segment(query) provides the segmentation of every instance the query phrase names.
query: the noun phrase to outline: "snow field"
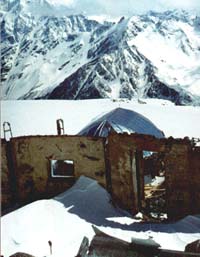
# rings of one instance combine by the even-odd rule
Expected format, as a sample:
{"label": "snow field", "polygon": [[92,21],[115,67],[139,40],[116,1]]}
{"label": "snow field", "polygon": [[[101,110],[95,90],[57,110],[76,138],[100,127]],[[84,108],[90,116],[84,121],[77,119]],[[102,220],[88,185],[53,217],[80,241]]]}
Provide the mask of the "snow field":
{"label": "snow field", "polygon": [[[63,100],[48,100],[44,101],[40,100],[12,101],[1,101],[1,123],[8,121],[11,125],[14,137],[28,135],[57,135],[56,124],[56,120],[60,118],[64,120],[65,133],[69,135],[75,135],[93,119],[118,107],[129,109],[139,113],[143,115],[154,123],[159,129],[163,131],[166,137],[183,138],[187,136],[191,138],[193,137],[198,138],[200,137],[200,124],[199,120],[200,114],[200,107],[184,106],[176,106],[168,101],[153,99],[140,99],[147,104],[140,104],[135,100],[130,101],[126,100],[119,100],[101,99],[97,100],[79,100],[75,101]],[[2,128],[1,126],[2,136],[3,134]]]}

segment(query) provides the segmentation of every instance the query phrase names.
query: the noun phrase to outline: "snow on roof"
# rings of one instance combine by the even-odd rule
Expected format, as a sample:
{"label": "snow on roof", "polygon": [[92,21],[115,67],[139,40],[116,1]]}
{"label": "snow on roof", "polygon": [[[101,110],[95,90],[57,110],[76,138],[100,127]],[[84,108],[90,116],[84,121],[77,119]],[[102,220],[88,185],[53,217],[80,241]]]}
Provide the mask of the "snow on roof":
{"label": "snow on roof", "polygon": [[112,129],[116,131],[118,133],[125,133],[123,132],[132,133],[136,133],[152,135],[158,138],[162,138],[164,137],[164,133],[160,130],[148,119],[142,115],[136,112],[126,109],[121,108],[117,108],[113,110],[100,117],[93,121],[84,128],[77,134],[81,135],[100,136],[104,137],[108,136],[110,130]]}

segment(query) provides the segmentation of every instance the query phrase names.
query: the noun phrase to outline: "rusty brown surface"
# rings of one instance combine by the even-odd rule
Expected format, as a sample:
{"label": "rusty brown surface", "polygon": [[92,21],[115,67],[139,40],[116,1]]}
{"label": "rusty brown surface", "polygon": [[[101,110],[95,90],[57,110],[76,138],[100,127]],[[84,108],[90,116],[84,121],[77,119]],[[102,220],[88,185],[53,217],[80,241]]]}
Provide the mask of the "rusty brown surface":
{"label": "rusty brown surface", "polygon": [[84,137],[66,136],[32,136],[30,137],[13,138],[11,141],[12,151],[12,157],[14,164],[14,170],[16,178],[17,178],[18,198],[20,202],[24,202],[31,201],[45,197],[50,197],[66,190],[74,183],[74,178],[69,178],[51,177],[50,162],[52,160],[73,160],[74,162],[75,177],[77,178],[82,175],[88,176],[97,180],[105,187],[104,139],[100,138],[96,139]]}
{"label": "rusty brown surface", "polygon": [[5,140],[1,140],[1,205],[2,209],[4,209],[10,207],[12,201],[12,197],[10,181],[11,180],[9,171],[7,155],[7,143]]}
{"label": "rusty brown surface", "polygon": [[[145,163],[142,155],[142,151],[155,151],[162,155],[165,165],[167,212],[170,217],[177,217],[200,212],[200,147],[194,147],[188,138],[182,139],[166,138],[168,139],[158,139],[152,136],[137,134],[123,134],[111,133],[107,139],[81,136],[31,136],[12,138],[9,144],[11,151],[9,154],[13,164],[11,173],[15,175],[16,181],[17,194],[19,201],[28,202],[39,199],[51,197],[64,191],[70,187],[74,182],[74,178],[52,178],[50,170],[50,160],[74,160],[75,179],[82,175],[95,179],[101,184],[108,189],[112,196],[113,200],[118,203],[120,207],[124,208],[132,212],[133,214],[140,210],[144,200],[144,175]],[[6,151],[6,142],[2,141],[2,200],[4,205],[10,201],[9,174],[9,169]],[[160,162],[158,165],[154,163],[154,167],[160,168]]]}
{"label": "rusty brown surface", "polygon": [[[164,139],[158,139],[152,136],[135,134],[129,135],[112,133],[108,139],[108,149],[110,161],[109,162],[111,172],[112,190],[114,199],[116,199],[120,206],[132,211],[133,214],[138,211],[144,199],[144,163],[141,156],[138,158],[137,152],[144,151],[155,151],[164,154],[166,185],[166,208],[169,218],[176,218],[184,216],[191,213],[199,213],[200,211],[199,205],[200,189],[200,169],[199,165],[200,153],[198,146],[194,150],[192,145],[188,138],[182,139],[176,139],[172,138]],[[136,157],[139,168],[139,172],[137,180],[139,176],[139,201],[137,201],[138,193],[134,182],[133,171],[133,159]]]}

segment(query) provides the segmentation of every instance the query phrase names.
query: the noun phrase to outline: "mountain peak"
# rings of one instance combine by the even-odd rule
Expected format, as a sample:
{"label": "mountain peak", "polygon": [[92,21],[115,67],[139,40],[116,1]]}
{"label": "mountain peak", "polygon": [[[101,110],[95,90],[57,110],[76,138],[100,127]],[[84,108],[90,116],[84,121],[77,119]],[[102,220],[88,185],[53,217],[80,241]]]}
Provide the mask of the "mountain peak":
{"label": "mountain peak", "polygon": [[[191,20],[187,13],[172,11],[161,13],[152,12],[145,15],[138,15],[128,18],[122,17],[116,23],[110,22],[101,23],[87,18],[83,15],[58,15],[57,9],[46,0],[31,1],[27,0],[17,0],[3,2],[9,3],[10,9],[5,13],[2,23],[1,37],[2,41],[2,66],[3,98],[8,99],[41,99],[46,98],[61,99],[110,98],[133,98],[148,97],[168,99],[178,104],[200,104],[200,94],[198,82],[200,78],[199,72],[200,46],[200,34],[197,28],[198,19]],[[33,15],[33,8],[37,16]]]}
{"label": "mountain peak", "polygon": [[3,1],[1,9],[6,12],[11,12],[11,13],[15,12],[27,14],[37,17],[46,16],[62,16],[71,13],[71,9],[66,6],[62,6],[54,4],[51,1],[47,0],[1,0]]}

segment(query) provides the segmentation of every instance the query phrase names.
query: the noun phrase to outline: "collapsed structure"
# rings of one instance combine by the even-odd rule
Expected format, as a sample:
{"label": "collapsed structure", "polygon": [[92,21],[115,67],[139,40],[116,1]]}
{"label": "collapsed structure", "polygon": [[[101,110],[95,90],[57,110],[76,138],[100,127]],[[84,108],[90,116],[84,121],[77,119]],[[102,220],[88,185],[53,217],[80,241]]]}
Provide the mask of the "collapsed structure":
{"label": "collapsed structure", "polygon": [[186,138],[182,139],[164,138],[157,138],[153,136],[141,134],[119,134],[112,132],[106,137],[76,136],[59,135],[61,136],[29,136],[12,138],[8,141],[2,140],[2,210],[5,210],[17,203],[21,205],[26,204],[39,199],[52,197],[68,189],[80,175],[84,175],[93,178],[106,188],[111,195],[113,200],[121,207],[135,214],[143,208],[145,208],[145,168],[146,159],[145,154],[147,151],[156,153],[164,164],[165,188],[165,210],[169,218],[179,218],[189,214],[200,213],[200,147],[195,146],[194,142]]}

